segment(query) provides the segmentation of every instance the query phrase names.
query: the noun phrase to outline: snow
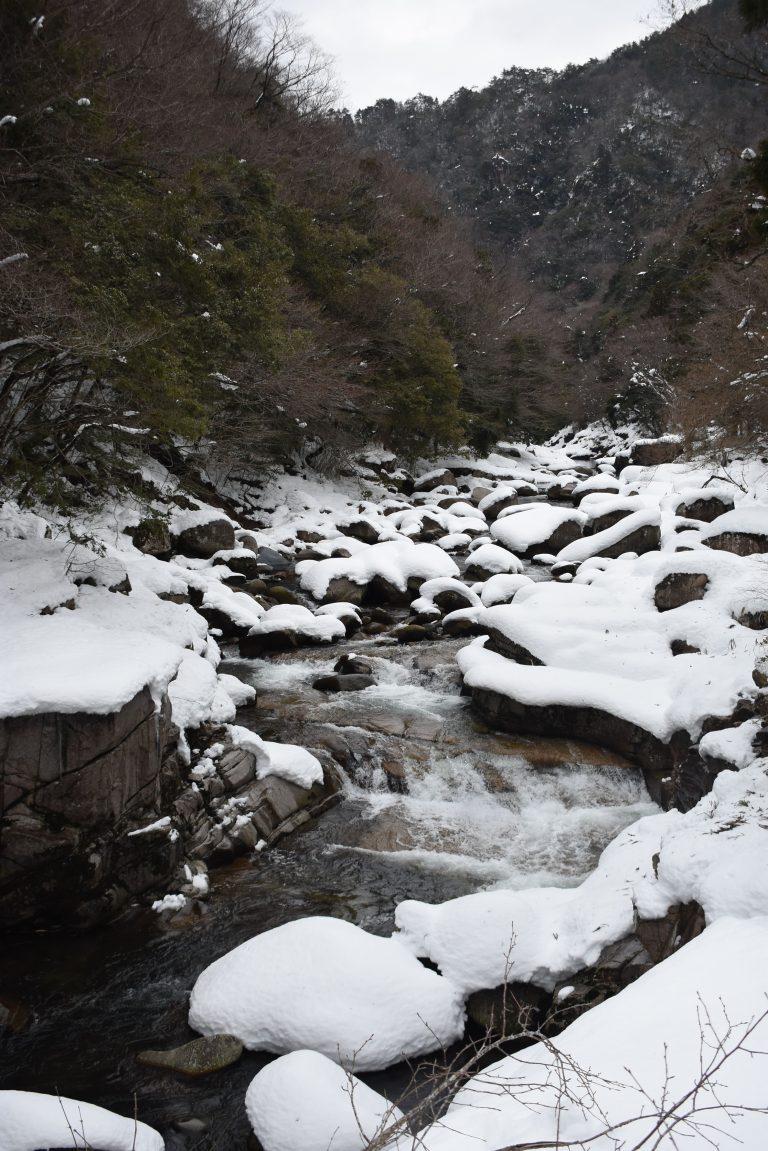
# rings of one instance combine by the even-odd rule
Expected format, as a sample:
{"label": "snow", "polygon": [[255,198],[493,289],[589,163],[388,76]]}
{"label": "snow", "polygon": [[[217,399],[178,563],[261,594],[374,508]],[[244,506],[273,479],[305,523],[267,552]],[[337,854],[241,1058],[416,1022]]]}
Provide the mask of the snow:
{"label": "snow", "polygon": [[418,1134],[418,1144],[427,1151],[465,1151],[469,1146],[490,1151],[510,1145],[573,1145],[582,1141],[592,1151],[648,1146],[667,1151],[684,1146],[692,1151],[711,1151],[711,1147],[740,1146],[756,1151],[768,1145],[768,1116],[765,1105],[766,1051],[768,1047],[768,1024],[763,1016],[768,988],[764,958],[768,940],[768,919],[758,918],[750,921],[723,919],[616,996],[585,1013],[550,1045],[536,1044],[483,1070],[458,1092],[444,1118]]}
{"label": "snow", "polygon": [[484,607],[490,607],[500,603],[506,603],[511,601],[516,593],[523,587],[533,582],[529,576],[521,574],[501,574],[490,577],[483,585],[480,594],[481,601]]}
{"label": "snow", "polygon": [[423,967],[399,942],[370,935],[346,921],[321,916],[291,922],[248,940],[205,969],[196,981],[190,1000],[189,1025],[204,1034],[229,1033],[238,1036],[247,1048],[281,1054],[307,1047],[357,1071],[379,1069],[451,1043],[463,1033],[464,1013],[460,993],[446,980]]}
{"label": "snow", "polygon": [[746,501],[712,521],[702,532],[702,540],[706,540],[723,533],[743,533],[766,537],[766,550],[768,550],[768,503],[761,503]]}
{"label": "snow", "polygon": [[524,566],[521,560],[510,551],[505,548],[493,543],[485,543],[472,551],[470,561],[471,565],[485,569],[493,575],[498,574],[520,574],[523,570]]}
{"label": "snow", "polygon": [[0,685],[0,717],[18,716],[49,712],[107,714],[118,711],[147,686],[158,705],[178,667],[182,653],[174,645],[141,632],[107,632],[67,610],[52,616],[18,620],[4,619],[0,627],[0,644],[4,653],[4,672]]}
{"label": "snow", "polygon": [[[479,619],[480,626],[496,629],[534,655],[544,666],[525,667],[484,649],[482,639],[458,653],[457,659],[468,686],[497,692],[531,706],[559,705],[597,708],[635,724],[666,742],[679,729],[698,737],[705,716],[729,716],[740,698],[754,696],[755,633],[734,620],[750,604],[761,603],[768,594],[768,566],[761,557],[739,558],[726,553],[704,550],[693,553],[648,553],[638,558],[613,560],[604,570],[590,569],[588,582],[531,584],[518,590],[510,605],[491,607]],[[704,598],[670,611],[658,612],[653,601],[654,588],[668,573],[704,572],[710,581]],[[673,657],[669,641],[682,638],[701,651]]]}
{"label": "snow", "polygon": [[402,1113],[381,1095],[323,1055],[311,1050],[301,1050],[282,1056],[262,1069],[251,1082],[246,1093],[245,1106],[252,1128],[264,1151],[361,1151],[381,1132],[403,1118]]}
{"label": "snow", "polygon": [[324,598],[333,579],[346,578],[357,584],[366,585],[376,576],[385,579],[404,593],[410,578],[418,578],[422,581],[443,576],[458,576],[459,570],[454,561],[439,547],[426,543],[413,543],[405,539],[371,545],[359,551],[349,559],[335,558],[302,561],[295,566],[302,588],[307,591],[317,600]]}
{"label": "snow", "polygon": [[0,1131],[2,1135],[2,1151],[40,1151],[45,1148],[81,1148],[88,1151],[163,1151],[165,1144],[160,1135],[142,1122],[121,1116],[97,1106],[63,1097],[32,1092],[9,1090],[0,1092]]}
{"label": "snow", "polygon": [[250,630],[248,635],[261,635],[277,632],[288,631],[316,641],[329,643],[346,635],[343,623],[333,614],[315,615],[308,609],[300,605],[279,604],[268,609]]}
{"label": "snow", "polygon": [[305,749],[296,745],[278,743],[264,740],[255,733],[241,726],[229,725],[227,729],[230,740],[234,745],[252,753],[256,759],[256,772],[258,780],[273,775],[286,780],[308,790],[323,780],[323,769],[318,759]]}
{"label": "snow", "polygon": [[599,554],[608,548],[612,548],[631,534],[646,527],[658,527],[660,523],[660,514],[658,509],[649,508],[626,515],[615,524],[591,535],[575,541],[561,549],[557,556],[558,561],[579,562]]}
{"label": "snow", "polygon": [[586,521],[586,516],[580,511],[542,505],[519,505],[506,510],[509,514],[502,516],[491,525],[491,534],[497,542],[515,553],[524,553],[548,540],[556,529],[567,523],[574,523],[581,527]]}

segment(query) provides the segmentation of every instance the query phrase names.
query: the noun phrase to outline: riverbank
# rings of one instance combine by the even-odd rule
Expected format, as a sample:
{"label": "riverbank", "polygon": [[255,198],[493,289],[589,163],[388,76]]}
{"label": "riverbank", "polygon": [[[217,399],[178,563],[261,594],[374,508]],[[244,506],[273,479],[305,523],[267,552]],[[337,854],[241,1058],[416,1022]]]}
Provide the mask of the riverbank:
{"label": "riverbank", "polygon": [[[399,943],[432,963],[463,997],[513,979],[557,995],[618,941],[690,902],[704,909],[698,929],[724,915],[761,916],[766,909],[745,879],[763,853],[762,806],[759,762],[766,588],[763,465],[746,459],[724,475],[700,462],[658,461],[678,445],[609,442],[593,432],[544,449],[507,444],[486,460],[451,459],[412,480],[382,453],[369,456],[343,484],[279,476],[259,492],[223,491],[228,508],[169,506],[170,476],[153,509],[121,508],[108,522],[70,525],[10,509],[4,521],[11,542],[5,574],[16,611],[17,645],[35,679],[35,658],[55,631],[60,658],[81,657],[91,632],[146,636],[166,645],[147,685],[168,725],[154,755],[155,776],[97,829],[110,868],[118,838],[140,851],[142,879],[126,884],[120,865],[85,894],[94,919],[130,909],[95,945],[61,936],[9,950],[14,997],[33,1013],[7,1046],[18,1065],[11,1085],[87,1098],[128,1114],[131,1090],[144,1102],[140,1115],[163,1131],[167,1146],[219,1146],[221,1138],[245,1138],[245,1116],[232,1114],[262,1055],[215,1075],[216,1087],[175,1088],[167,1076],[135,1070],[134,1050],[184,1042],[186,997],[203,966],[250,937],[317,913],[344,919],[379,937],[400,926]],[[488,898],[502,908],[502,927],[468,927],[483,977],[467,984],[458,936],[424,927],[430,916],[449,921],[456,898],[470,912]],[[723,826],[717,845],[683,881],[676,861],[707,842],[697,803],[724,768],[742,768],[743,795],[724,783],[717,795]],[[41,1061],[45,1012],[87,1055],[72,1068],[56,1042]],[[676,950],[674,938],[655,955],[647,938],[605,995]],[[99,677],[99,715],[136,685],[122,680],[138,663],[122,654],[121,678]],[[264,825],[263,787],[289,784],[294,808]],[[26,693],[26,715],[68,715],[59,696]],[[51,662],[51,681],[70,686],[69,706],[83,707],[83,681]],[[370,683],[346,692],[344,656],[367,664]],[[85,995],[94,1001],[91,1047],[73,1011]],[[659,802],[693,811],[655,816],[638,768]],[[729,891],[714,897],[711,879],[728,861]],[[568,738],[586,735],[614,751],[600,752]],[[588,989],[573,1009],[572,1018],[598,1000]],[[458,658],[474,700],[462,695],[454,656]],[[3,830],[20,826],[17,796]],[[17,578],[21,572],[46,571],[45,582]],[[330,677],[337,681],[331,694],[312,685]],[[137,639],[134,648],[153,660],[151,644]],[[103,975],[85,974],[94,959]]]}

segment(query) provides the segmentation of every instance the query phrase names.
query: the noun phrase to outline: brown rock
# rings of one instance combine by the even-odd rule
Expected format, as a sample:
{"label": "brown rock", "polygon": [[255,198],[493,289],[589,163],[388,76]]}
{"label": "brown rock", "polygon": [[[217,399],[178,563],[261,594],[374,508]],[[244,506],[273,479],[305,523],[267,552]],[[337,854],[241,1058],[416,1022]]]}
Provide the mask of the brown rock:
{"label": "brown rock", "polygon": [[230,1066],[239,1060],[243,1051],[243,1046],[240,1040],[234,1036],[225,1034],[217,1034],[196,1039],[180,1047],[165,1051],[147,1050],[137,1053],[136,1060],[143,1065],[175,1071],[188,1077],[196,1078],[216,1072]]}
{"label": "brown rock", "polygon": [[655,588],[654,601],[657,610],[661,612],[674,609],[692,601],[703,599],[708,585],[708,577],[702,573],[673,572],[664,577]]}

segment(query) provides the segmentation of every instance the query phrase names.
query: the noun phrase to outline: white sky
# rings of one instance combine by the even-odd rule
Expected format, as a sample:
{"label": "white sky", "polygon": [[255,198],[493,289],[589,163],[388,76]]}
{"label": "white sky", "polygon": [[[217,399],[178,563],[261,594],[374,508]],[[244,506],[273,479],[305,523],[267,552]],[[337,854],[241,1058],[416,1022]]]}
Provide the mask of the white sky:
{"label": "white sky", "polygon": [[512,66],[557,68],[608,55],[615,47],[644,38],[663,24],[659,0],[275,0],[274,7],[301,16],[304,30],[325,51],[335,58],[335,73],[343,89],[342,102],[353,111],[387,96],[401,101],[420,92],[443,99],[460,87],[484,86],[495,75]]}

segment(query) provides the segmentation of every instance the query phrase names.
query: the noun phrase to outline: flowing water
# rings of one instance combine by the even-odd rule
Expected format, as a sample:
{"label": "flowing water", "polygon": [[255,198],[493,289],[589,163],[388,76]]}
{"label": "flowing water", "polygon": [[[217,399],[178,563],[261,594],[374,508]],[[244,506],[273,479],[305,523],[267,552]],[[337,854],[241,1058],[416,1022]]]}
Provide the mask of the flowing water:
{"label": "flowing water", "polygon": [[[381,935],[393,930],[395,906],[408,897],[435,903],[489,886],[523,887],[577,884],[593,867],[603,847],[627,824],[654,810],[638,770],[597,749],[568,741],[506,737],[485,729],[462,696],[453,656],[464,641],[443,640],[401,648],[385,637],[255,660],[229,660],[223,668],[257,687],[258,707],[244,710],[238,721],[271,738],[329,749],[345,763],[345,791],[340,804],[270,850],[212,872],[212,896],[205,914],[183,927],[170,928],[148,911],[136,907],[109,928],[83,935],[52,932],[9,941],[4,950],[5,992],[20,1005],[21,1028],[3,1034],[3,1086],[57,1092],[132,1113],[135,1099],[139,1115],[164,1133],[169,1150],[242,1151],[248,1138],[242,1100],[247,1083],[268,1058],[248,1053],[235,1067],[193,1083],[137,1065],[134,1054],[142,1049],[170,1047],[193,1037],[185,1022],[189,990],[202,967],[251,936],[295,918],[318,914],[339,916]],[[310,687],[314,679],[329,672],[344,650],[370,661],[377,684],[360,693],[325,696]],[[397,1071],[365,1078],[396,1093],[404,1077]],[[203,1122],[205,1130],[185,1127],[189,1119]]]}

